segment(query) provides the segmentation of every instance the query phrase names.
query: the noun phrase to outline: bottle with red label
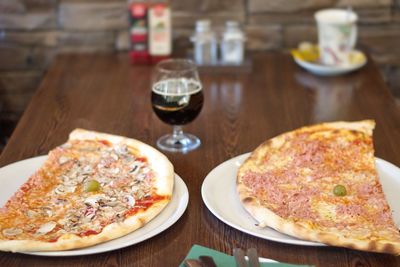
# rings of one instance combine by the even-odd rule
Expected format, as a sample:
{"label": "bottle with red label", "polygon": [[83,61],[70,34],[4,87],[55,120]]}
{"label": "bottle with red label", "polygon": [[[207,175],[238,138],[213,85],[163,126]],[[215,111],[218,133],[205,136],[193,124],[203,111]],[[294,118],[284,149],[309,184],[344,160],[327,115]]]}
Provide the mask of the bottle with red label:
{"label": "bottle with red label", "polygon": [[172,52],[172,45],[171,22],[171,10],[169,5],[167,1],[162,1],[160,0],[151,2],[148,13],[149,29],[148,43],[151,60],[152,63],[156,63],[159,61],[170,57]]}
{"label": "bottle with red label", "polygon": [[135,2],[130,3],[129,8],[130,36],[131,46],[129,54],[133,64],[147,64],[151,63],[148,44],[148,32],[149,34],[148,25],[148,4],[145,2]]}

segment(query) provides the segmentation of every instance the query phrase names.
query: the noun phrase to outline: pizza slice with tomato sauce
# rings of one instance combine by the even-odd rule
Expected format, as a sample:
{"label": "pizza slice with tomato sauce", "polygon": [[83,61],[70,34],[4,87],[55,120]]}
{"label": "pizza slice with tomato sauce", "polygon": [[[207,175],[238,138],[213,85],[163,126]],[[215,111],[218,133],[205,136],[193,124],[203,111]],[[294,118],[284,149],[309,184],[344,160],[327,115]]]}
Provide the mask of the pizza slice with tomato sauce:
{"label": "pizza slice with tomato sauce", "polygon": [[257,220],[260,226],[269,226],[280,232],[302,239],[321,242],[329,245],[346,247],[361,250],[396,254],[400,254],[400,236],[398,227],[394,223],[389,205],[386,200],[376,171],[372,135],[375,123],[367,120],[358,122],[341,122],[325,123],[298,129],[273,138],[260,145],[240,167],[237,178],[237,189],[241,202],[246,210]]}
{"label": "pizza slice with tomato sauce", "polygon": [[41,168],[27,180],[0,210],[0,251],[42,251],[65,250],[86,247],[120,237],[136,230],[144,225],[161,212],[170,200],[172,195],[174,174],[173,167],[165,156],[153,148],[139,141],[118,136],[77,129],[71,133],[68,142],[50,151],[47,159]]}

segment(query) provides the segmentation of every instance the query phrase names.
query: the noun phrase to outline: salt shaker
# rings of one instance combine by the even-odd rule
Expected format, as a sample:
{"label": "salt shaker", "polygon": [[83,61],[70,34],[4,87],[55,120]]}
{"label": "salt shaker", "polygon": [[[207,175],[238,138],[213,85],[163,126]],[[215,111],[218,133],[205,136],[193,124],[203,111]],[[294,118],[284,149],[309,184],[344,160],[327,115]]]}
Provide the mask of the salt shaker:
{"label": "salt shaker", "polygon": [[244,56],[244,44],[245,38],[244,34],[239,27],[239,23],[235,21],[227,21],[226,24],[225,30],[223,33],[221,44],[222,62],[224,64],[241,64],[243,60]]}
{"label": "salt shaker", "polygon": [[199,65],[212,65],[217,63],[217,41],[215,32],[211,28],[211,22],[208,20],[197,20],[196,25],[195,33],[190,40],[194,43],[194,58],[195,62]]}

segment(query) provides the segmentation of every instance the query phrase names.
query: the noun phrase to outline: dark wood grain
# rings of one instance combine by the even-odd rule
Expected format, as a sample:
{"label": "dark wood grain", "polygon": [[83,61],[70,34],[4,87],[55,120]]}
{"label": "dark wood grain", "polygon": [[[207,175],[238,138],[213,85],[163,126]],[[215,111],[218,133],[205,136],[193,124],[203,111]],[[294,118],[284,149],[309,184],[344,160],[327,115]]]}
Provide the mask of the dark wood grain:
{"label": "dark wood grain", "polygon": [[[41,257],[0,252],[0,266],[178,266],[193,244],[204,245],[230,254],[233,247],[256,247],[261,256],[292,263],[313,264],[317,266],[400,266],[400,258],[389,255],[361,252],[342,248],[326,247],[311,247],[288,245],[265,240],[247,235],[224,224],[208,211],[201,199],[200,190],[203,180],[209,171],[222,162],[232,157],[252,150],[263,141],[283,132],[302,126],[323,121],[373,119],[377,122],[375,137],[376,155],[400,166],[400,112],[372,62],[356,73],[335,78],[323,78],[314,76],[298,68],[288,54],[259,54],[253,56],[253,69],[251,73],[214,74],[209,72],[201,74],[205,97],[204,107],[198,118],[184,129],[202,138],[201,148],[186,154],[166,153],[174,165],[176,171],[184,180],[189,188],[190,198],[189,206],[180,220],[164,232],[144,242],[112,252],[79,257]],[[154,145],[158,137],[170,131],[171,127],[160,122],[152,111],[150,103],[150,78],[152,68],[147,66],[131,66],[125,54],[95,54],[91,55],[65,55],[58,58],[48,72],[14,132],[0,159],[1,166],[23,159],[47,153],[51,149],[67,140],[68,133],[78,127],[132,137]]]}

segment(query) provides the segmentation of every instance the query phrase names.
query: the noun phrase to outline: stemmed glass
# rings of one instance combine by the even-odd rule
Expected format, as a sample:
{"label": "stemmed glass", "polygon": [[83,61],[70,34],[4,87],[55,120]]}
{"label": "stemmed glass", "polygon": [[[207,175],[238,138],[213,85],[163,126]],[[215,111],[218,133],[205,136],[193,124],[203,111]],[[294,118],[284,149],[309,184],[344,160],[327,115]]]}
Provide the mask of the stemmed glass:
{"label": "stemmed glass", "polygon": [[159,62],[156,66],[153,73],[152,82],[152,87],[151,100],[153,109],[159,119],[168,124],[173,125],[173,133],[165,135],[159,138],[156,145],[163,150],[175,152],[185,152],[197,148],[201,143],[200,139],[193,135],[183,132],[182,126],[194,120],[201,111],[203,103],[203,96],[202,87],[196,66],[191,60],[183,59],[170,59]]}

